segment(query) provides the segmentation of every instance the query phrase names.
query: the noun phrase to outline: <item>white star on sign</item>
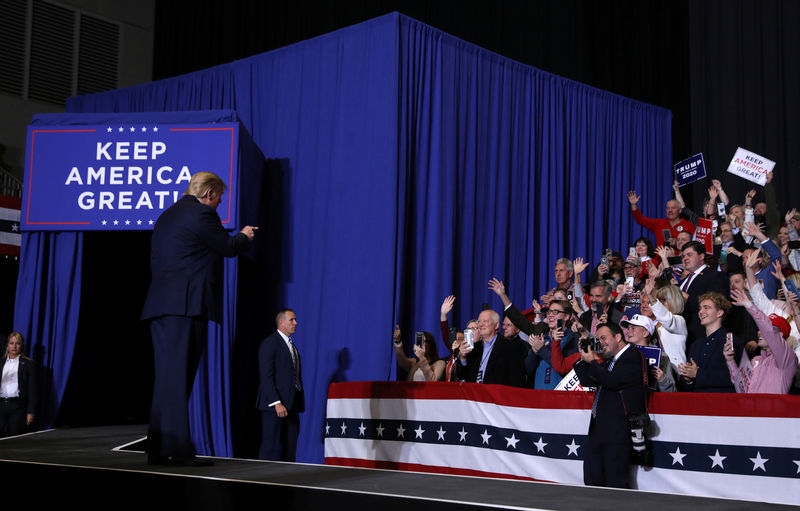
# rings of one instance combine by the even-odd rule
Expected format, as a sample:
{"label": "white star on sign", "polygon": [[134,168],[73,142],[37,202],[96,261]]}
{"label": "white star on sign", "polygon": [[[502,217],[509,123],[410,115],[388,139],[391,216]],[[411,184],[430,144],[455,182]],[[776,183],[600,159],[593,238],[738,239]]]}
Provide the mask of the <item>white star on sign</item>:
{"label": "white star on sign", "polygon": [[118,130],[119,132],[123,132],[123,127],[120,126]]}
{"label": "white star on sign", "polygon": [[118,220],[114,220],[113,223],[115,226],[119,224],[119,221]]}
{"label": "white star on sign", "polygon": [[107,126],[107,132],[111,132],[112,130],[113,129],[109,126],[108,128]]}
{"label": "white star on sign", "polygon": [[574,438],[573,438],[571,442],[571,444],[565,444],[569,451],[568,456],[572,454],[575,454],[577,458],[578,454],[577,451],[580,446],[580,445],[575,443]]}
{"label": "white star on sign", "polygon": [[680,452],[680,448],[678,447],[677,447],[675,452],[671,453],[669,453],[672,458],[672,465],[674,465],[678,463],[682,466],[684,466],[683,462],[683,458],[688,454],[682,453]]}
{"label": "white star on sign", "polygon": [[420,424],[416,430],[414,430],[414,431],[416,435],[416,438],[420,438],[421,439],[424,432]]}
{"label": "white star on sign", "polygon": [[148,221],[149,225],[153,225],[153,223],[154,223],[152,219]]}
{"label": "white star on sign", "polygon": [[346,431],[346,424],[343,422],[341,426],[341,434],[344,435]]}
{"label": "white star on sign", "polygon": [[137,220],[137,225],[141,225],[142,223],[142,221],[141,220]]}
{"label": "white star on sign", "polygon": [[361,423],[358,429],[359,429],[359,432],[360,436],[364,436],[365,434],[366,427],[362,424],[364,423],[362,421]]}
{"label": "white star on sign", "polygon": [[766,458],[761,458],[760,454],[760,450],[757,454],[756,458],[749,458],[751,462],[753,462],[754,465],[753,470],[754,471],[758,468],[759,468],[766,472],[765,465],[765,463],[769,460]]}
{"label": "white star on sign", "polygon": [[489,438],[491,438],[491,435],[488,434],[488,429],[485,429],[484,433],[482,435],[481,433],[482,440],[483,438],[483,443],[488,445],[489,441]]}
{"label": "white star on sign", "polygon": [[712,460],[712,464],[711,468],[715,468],[713,467],[718,466],[724,470],[723,461],[728,457],[724,456],[721,456],[718,449],[717,449],[714,456],[710,456],[708,457]]}
{"label": "white star on sign", "polygon": [[543,442],[543,437],[542,439],[541,435],[538,441],[533,444],[537,447],[537,452],[541,452],[544,453],[544,447],[548,444]]}
{"label": "white star on sign", "polygon": [[504,437],[507,442],[507,447],[511,447],[516,448],[516,444],[520,441],[517,438],[516,440],[514,432],[511,437]]}
{"label": "white star on sign", "polygon": [[466,437],[468,433],[468,431],[467,433],[462,425],[462,430],[458,432],[460,436],[459,442],[460,441],[466,441]]}
{"label": "white star on sign", "polygon": [[404,429],[402,423],[397,429],[397,434],[398,438],[404,438],[404,434],[405,428]]}
{"label": "white star on sign", "polygon": [[158,132],[158,127],[154,127],[152,128],[154,132]]}
{"label": "white star on sign", "polygon": [[102,225],[107,225],[107,221],[106,220],[102,220]]}
{"label": "white star on sign", "polygon": [[381,426],[383,425],[379,423],[379,424],[376,428],[378,438],[379,437],[383,437],[383,430],[386,429]]}
{"label": "white star on sign", "polygon": [[325,434],[328,435],[330,430],[330,426],[326,423],[325,428]]}
{"label": "white star on sign", "polygon": [[135,132],[135,127],[132,126],[130,129],[131,132]]}
{"label": "white star on sign", "polygon": [[146,132],[147,130],[147,128],[146,127],[142,127],[141,130],[142,132]]}
{"label": "white star on sign", "polygon": [[127,220],[125,220],[125,225],[130,225],[130,220],[125,219]]}

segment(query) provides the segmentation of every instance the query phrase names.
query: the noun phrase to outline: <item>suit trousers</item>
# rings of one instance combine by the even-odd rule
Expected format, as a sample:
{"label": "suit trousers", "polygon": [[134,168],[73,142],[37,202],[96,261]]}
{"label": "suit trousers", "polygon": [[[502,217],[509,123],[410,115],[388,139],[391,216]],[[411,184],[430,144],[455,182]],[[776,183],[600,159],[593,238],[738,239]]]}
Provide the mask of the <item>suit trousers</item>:
{"label": "suit trousers", "polygon": [[[621,488],[630,488],[631,480],[631,455],[632,447],[630,439],[615,441],[599,441],[592,431],[596,426],[592,420],[586,448],[584,452],[584,484],[588,486],[597,486]],[[624,426],[627,432],[627,423]]]}
{"label": "suit trousers", "polygon": [[204,317],[162,316],[152,320],[150,324],[154,351],[155,378],[148,436],[148,453],[150,457],[169,457],[182,458],[194,456],[196,452],[192,442],[189,427],[188,402],[196,375],[199,362],[206,348],[207,341],[208,321]]}
{"label": "suit trousers", "polygon": [[296,458],[296,449],[300,424],[299,413],[289,410],[287,416],[283,418],[278,417],[273,406],[268,410],[262,411],[262,442],[259,452],[259,459],[265,460],[284,461],[294,462]]}
{"label": "suit trousers", "polygon": [[24,404],[17,398],[7,401],[0,401],[0,437],[19,435],[25,432],[27,414]]}

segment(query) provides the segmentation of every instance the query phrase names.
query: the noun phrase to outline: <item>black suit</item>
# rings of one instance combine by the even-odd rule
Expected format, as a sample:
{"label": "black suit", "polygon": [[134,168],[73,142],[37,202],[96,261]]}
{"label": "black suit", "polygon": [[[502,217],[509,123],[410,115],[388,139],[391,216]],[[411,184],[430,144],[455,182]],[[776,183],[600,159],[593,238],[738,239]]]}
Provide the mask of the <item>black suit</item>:
{"label": "black suit", "polygon": [[[262,411],[262,442],[258,458],[268,460],[295,461],[296,446],[299,429],[299,414],[305,410],[304,393],[302,389],[302,375],[299,352],[295,349],[296,363],[292,357],[292,353],[287,344],[277,330],[262,342],[259,351],[259,371],[260,383],[256,407]],[[283,418],[278,417],[274,406],[269,406],[277,402],[283,404],[289,413]]]}
{"label": "black suit", "polygon": [[[525,387],[525,369],[524,362],[529,346],[518,337],[514,340],[502,338],[498,333],[488,359],[482,383],[491,384],[498,384],[519,387]],[[474,348],[466,357],[466,365],[462,364],[460,360],[455,363],[457,379],[469,382],[477,382],[481,361],[485,347],[483,342],[477,342]]]}
{"label": "black suit", "polygon": [[163,212],[154,226],[151,245],[151,266],[152,278],[141,318],[150,321],[154,349],[155,379],[148,438],[149,461],[158,462],[167,457],[183,458],[192,457],[196,453],[190,437],[187,404],[199,362],[207,343],[208,320],[218,321],[221,289],[221,257],[234,257],[249,247],[249,239],[242,232],[230,237],[225,230],[214,208],[201,203],[196,197],[187,195]]}
{"label": "black suit", "polygon": [[705,329],[700,323],[698,315],[699,309],[699,296],[708,292],[716,292],[728,298],[729,296],[729,281],[726,274],[715,270],[709,267],[705,267],[699,274],[694,276],[686,292],[689,296],[685,304],[683,315],[686,320],[688,332],[686,348],[688,354],[691,345],[696,339],[705,337]]}
{"label": "black suit", "polygon": [[[0,436],[17,435],[25,431],[27,413],[35,416],[38,404],[38,398],[37,371],[35,361],[20,355],[17,376],[17,381],[19,394],[18,399],[14,399],[0,403]],[[8,358],[3,358],[0,362],[0,374],[1,374]]]}
{"label": "black suit", "polygon": [[590,420],[587,446],[584,452],[584,481],[586,485],[618,487],[630,487],[630,457],[632,448],[630,431],[626,417],[630,414],[640,413],[646,410],[646,389],[649,376],[644,358],[641,352],[630,344],[621,354],[610,372],[607,363],[576,361],[574,368],[582,385],[586,387],[598,387],[593,408],[597,412]]}

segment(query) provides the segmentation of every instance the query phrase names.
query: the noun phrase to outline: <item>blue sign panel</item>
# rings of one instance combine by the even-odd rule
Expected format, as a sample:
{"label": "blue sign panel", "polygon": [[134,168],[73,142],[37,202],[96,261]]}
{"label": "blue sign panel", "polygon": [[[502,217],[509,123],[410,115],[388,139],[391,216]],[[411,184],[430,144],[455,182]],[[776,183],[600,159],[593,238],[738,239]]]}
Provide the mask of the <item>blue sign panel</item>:
{"label": "blue sign panel", "polygon": [[678,186],[682,186],[697,181],[706,177],[706,170],[702,153],[700,153],[691,157],[679,162],[674,165],[675,174],[675,178],[678,182]]}
{"label": "blue sign panel", "polygon": [[186,189],[192,174],[201,171],[215,172],[229,187],[217,211],[224,227],[236,227],[236,209],[233,201],[237,175],[239,124],[234,122],[197,125],[145,123],[113,125],[29,126],[21,220],[21,230],[33,231],[150,230],[161,212],[176,202]]}

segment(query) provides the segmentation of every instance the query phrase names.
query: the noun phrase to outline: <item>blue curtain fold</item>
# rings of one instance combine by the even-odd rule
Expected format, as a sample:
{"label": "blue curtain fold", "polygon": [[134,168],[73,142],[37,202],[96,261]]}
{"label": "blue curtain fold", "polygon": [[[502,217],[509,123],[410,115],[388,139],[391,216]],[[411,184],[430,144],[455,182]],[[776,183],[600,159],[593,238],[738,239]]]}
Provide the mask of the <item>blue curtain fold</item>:
{"label": "blue curtain fold", "polygon": [[72,232],[22,232],[20,268],[17,284],[14,319],[15,328],[25,336],[27,351],[41,367],[40,407],[37,424],[50,425],[57,417],[68,381],[76,341],[80,304],[83,234]]}
{"label": "blue curtain fold", "polygon": [[[478,313],[482,302],[501,308],[486,284],[492,275],[506,280],[511,298],[523,306],[553,284],[552,267],[557,258],[583,256],[596,263],[605,246],[623,249],[642,232],[629,214],[625,194],[632,187],[642,193],[644,214],[658,216],[671,192],[670,112],[569,81],[497,55],[395,13],[271,52],[196,73],[126,89],[69,99],[69,112],[170,111],[233,108],[269,162],[263,193],[276,225],[259,233],[265,257],[255,258],[256,272],[273,272],[277,286],[263,286],[264,302],[294,308],[298,317],[297,340],[303,363],[307,410],[302,419],[298,461],[321,462],[323,457],[323,431],[327,388],[332,381],[382,380],[394,376],[395,364],[391,344],[392,325],[399,323],[407,335],[418,329],[438,333],[439,305],[446,294],[458,295],[452,321],[460,325]],[[235,302],[237,279],[242,262],[226,262],[225,317],[221,327],[210,330],[208,358],[199,376],[192,400],[193,437],[201,452],[228,455],[237,442],[226,422],[231,413],[231,346],[236,322],[272,323],[271,310],[256,311],[251,318],[240,313],[244,304]]]}

